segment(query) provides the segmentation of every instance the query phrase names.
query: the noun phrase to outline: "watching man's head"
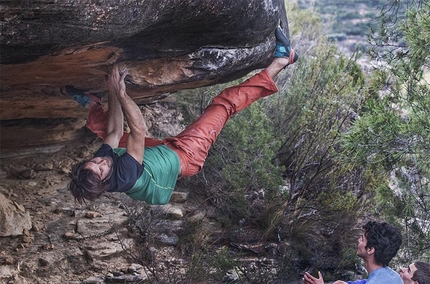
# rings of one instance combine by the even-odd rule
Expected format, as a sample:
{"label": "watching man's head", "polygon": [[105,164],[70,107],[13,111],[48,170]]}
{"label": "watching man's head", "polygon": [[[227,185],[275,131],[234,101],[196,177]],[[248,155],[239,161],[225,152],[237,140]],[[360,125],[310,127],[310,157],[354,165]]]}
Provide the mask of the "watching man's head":
{"label": "watching man's head", "polygon": [[384,222],[380,223],[374,221],[370,221],[364,225],[364,234],[360,237],[358,246],[357,255],[364,259],[371,253],[374,257],[374,262],[378,265],[380,265],[384,267],[388,266],[390,261],[397,253],[399,249],[402,242],[402,236],[400,230],[392,225]]}
{"label": "watching man's head", "polygon": [[407,268],[402,268],[400,272],[400,275],[404,283],[405,284],[430,284],[430,265],[429,263],[421,262],[418,261],[409,265]]}

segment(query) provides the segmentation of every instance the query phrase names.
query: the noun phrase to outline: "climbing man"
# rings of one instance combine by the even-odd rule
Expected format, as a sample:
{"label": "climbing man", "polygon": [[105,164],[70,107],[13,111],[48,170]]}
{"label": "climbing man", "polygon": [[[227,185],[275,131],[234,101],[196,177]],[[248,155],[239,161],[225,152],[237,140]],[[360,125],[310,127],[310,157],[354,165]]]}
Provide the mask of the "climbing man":
{"label": "climbing man", "polygon": [[[278,26],[275,32],[276,40],[276,47],[275,58],[269,66],[257,74],[240,84],[226,89],[213,99],[202,115],[177,136],[161,140],[157,140],[145,137],[146,125],[139,107],[127,94],[124,80],[128,73],[127,69],[120,72],[118,65],[114,65],[112,71],[107,80],[108,98],[109,109],[107,115],[95,96],[89,99],[84,93],[76,93],[76,89],[68,88],[75,100],[84,106],[89,104],[90,110],[88,118],[87,127],[103,139],[103,144],[91,159],[82,161],[72,167],[72,180],[69,185],[69,189],[77,201],[81,203],[86,200],[94,200],[105,192],[124,192],[133,199],[141,200],[151,204],[166,204],[169,200],[174,189],[178,178],[192,176],[201,171],[209,150],[229,118],[259,99],[271,95],[278,91],[273,79],[285,67],[297,61],[298,55],[290,46],[289,40]],[[130,133],[124,133],[123,124],[124,115],[130,129]]]}

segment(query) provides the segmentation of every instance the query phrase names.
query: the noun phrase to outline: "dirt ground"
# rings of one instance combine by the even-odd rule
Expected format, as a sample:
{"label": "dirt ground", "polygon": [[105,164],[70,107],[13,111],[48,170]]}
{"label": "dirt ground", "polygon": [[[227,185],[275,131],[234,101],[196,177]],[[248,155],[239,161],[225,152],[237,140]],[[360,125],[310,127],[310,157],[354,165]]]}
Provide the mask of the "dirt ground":
{"label": "dirt ground", "polygon": [[[66,188],[69,180],[70,165],[82,157],[88,155],[93,148],[97,147],[98,142],[85,145],[79,140],[66,144],[63,149],[57,153],[27,157],[5,159],[1,160],[2,177],[0,190],[6,197],[24,207],[31,217],[32,227],[29,231],[25,230],[21,236],[1,237],[0,242],[1,249],[0,256],[1,271],[0,276],[2,283],[59,283],[64,280],[71,281],[76,280],[76,275],[68,276],[66,271],[60,271],[59,267],[54,268],[58,262],[63,262],[65,258],[63,254],[67,251],[72,252],[76,250],[76,243],[68,241],[63,237],[66,232],[73,229],[67,225],[80,208]],[[24,176],[18,171],[23,170],[27,172]]]}

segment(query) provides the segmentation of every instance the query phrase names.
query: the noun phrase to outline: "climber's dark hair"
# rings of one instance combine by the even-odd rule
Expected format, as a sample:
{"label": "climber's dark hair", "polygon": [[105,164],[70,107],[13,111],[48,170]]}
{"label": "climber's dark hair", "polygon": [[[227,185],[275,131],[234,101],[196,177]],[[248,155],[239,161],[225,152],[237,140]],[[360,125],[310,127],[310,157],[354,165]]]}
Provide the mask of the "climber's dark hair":
{"label": "climber's dark hair", "polygon": [[75,198],[80,204],[85,203],[85,200],[89,200],[91,201],[95,199],[108,189],[109,183],[109,179],[105,179],[103,182],[100,178],[90,170],[84,168],[85,164],[90,160],[84,160],[72,166],[72,174],[71,172],[72,180],[68,187],[72,194]]}

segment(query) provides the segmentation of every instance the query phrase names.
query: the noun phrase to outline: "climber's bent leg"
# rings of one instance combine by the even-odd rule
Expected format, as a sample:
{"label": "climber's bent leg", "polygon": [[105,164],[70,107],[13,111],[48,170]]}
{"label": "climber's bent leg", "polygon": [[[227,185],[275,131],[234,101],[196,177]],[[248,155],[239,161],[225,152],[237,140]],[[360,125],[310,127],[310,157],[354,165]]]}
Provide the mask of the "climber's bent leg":
{"label": "climber's bent leg", "polygon": [[174,137],[165,139],[165,144],[178,153],[181,165],[181,177],[192,176],[201,171],[210,147],[212,146],[220,132],[230,117],[247,107],[258,99],[268,96],[278,91],[277,87],[265,69],[239,85],[225,89],[222,93],[215,97],[212,102],[201,116],[178,135]]}

